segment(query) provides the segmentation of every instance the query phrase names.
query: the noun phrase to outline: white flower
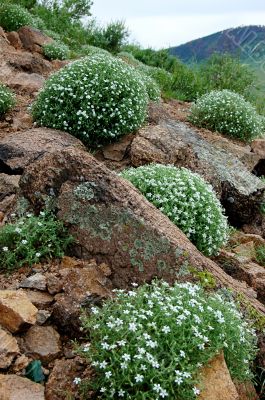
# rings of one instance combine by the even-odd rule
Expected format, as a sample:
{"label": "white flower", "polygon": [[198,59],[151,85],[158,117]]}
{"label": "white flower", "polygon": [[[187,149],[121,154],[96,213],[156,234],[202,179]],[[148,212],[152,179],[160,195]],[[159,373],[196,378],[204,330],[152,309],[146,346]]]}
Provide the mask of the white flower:
{"label": "white flower", "polygon": [[138,384],[138,382],[142,382],[144,378],[144,376],[139,374],[138,373],[135,377],[135,380]]}
{"label": "white flower", "polygon": [[106,378],[108,379],[112,376],[112,372],[110,371],[109,371],[105,373]]}
{"label": "white flower", "polygon": [[77,377],[75,377],[73,381],[73,383],[77,385],[81,383],[81,378]]}
{"label": "white flower", "polygon": [[36,255],[36,256],[38,259],[41,255],[41,253],[37,252]]}
{"label": "white flower", "polygon": [[121,389],[120,389],[118,393],[119,398],[120,397],[124,397],[125,393],[125,391]]}
{"label": "white flower", "polygon": [[129,330],[135,332],[137,331],[137,325],[133,322],[134,323],[129,323]]}
{"label": "white flower", "polygon": [[193,391],[196,396],[200,394],[200,390],[198,388],[194,387],[193,386]]}
{"label": "white flower", "polygon": [[28,242],[28,241],[24,239],[24,240],[21,241],[22,244],[27,244]]}
{"label": "white flower", "polygon": [[9,250],[7,246],[5,246],[4,248],[3,246],[3,251],[6,252]]}
{"label": "white flower", "polygon": [[162,332],[166,334],[170,332],[171,330],[169,326],[163,326],[161,330],[162,330]]}

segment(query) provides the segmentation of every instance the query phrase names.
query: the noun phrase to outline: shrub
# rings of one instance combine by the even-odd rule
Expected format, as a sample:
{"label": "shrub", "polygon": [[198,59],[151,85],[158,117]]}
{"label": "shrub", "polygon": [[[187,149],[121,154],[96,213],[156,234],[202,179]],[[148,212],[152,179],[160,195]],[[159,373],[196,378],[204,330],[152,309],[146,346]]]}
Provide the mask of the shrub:
{"label": "shrub", "polygon": [[138,69],[138,71],[140,78],[144,84],[148,95],[149,99],[156,102],[159,102],[161,98],[161,94],[160,89],[158,85],[154,79],[142,72]]}
{"label": "shrub", "polygon": [[11,91],[5,86],[0,83],[0,117],[4,115],[7,111],[9,111],[15,103],[15,97]]}
{"label": "shrub", "polygon": [[41,125],[67,131],[80,139],[85,143],[92,146],[97,146],[115,140],[126,133],[134,131],[141,126],[145,118],[148,99],[145,87],[137,73],[123,62],[117,59],[98,54],[76,61],[62,69],[50,78],[39,95],[32,109],[34,119]]}
{"label": "shrub", "polygon": [[32,16],[26,9],[17,4],[8,4],[8,3],[0,6],[0,26],[7,31],[15,31],[19,29],[21,27],[27,25],[31,26],[35,26],[34,18]]}
{"label": "shrub", "polygon": [[153,79],[157,84],[163,93],[164,94],[166,94],[172,90],[172,74],[161,68],[154,67],[150,67],[143,65],[139,67],[139,71],[140,70]]}
{"label": "shrub", "polygon": [[200,392],[199,368],[223,350],[232,378],[242,381],[251,379],[250,367],[256,352],[256,341],[255,332],[248,325],[232,300],[228,301],[219,294],[210,294],[198,286],[187,283],[177,283],[172,287],[163,282],[155,282],[150,285],[146,284],[127,293],[123,290],[116,290],[116,297],[105,302],[102,308],[91,307],[92,315],[82,317],[83,328],[89,335],[89,344],[81,346],[80,353],[91,363],[96,372],[94,381],[81,382],[81,392],[86,399],[90,389],[94,389],[95,395],[102,399],[121,398],[138,400],[163,398],[185,400],[195,399]]}
{"label": "shrub", "polygon": [[190,120],[194,125],[223,133],[238,139],[246,141],[250,141],[262,133],[262,122],[254,107],[239,94],[226,90],[220,91],[213,91],[202,96],[191,108]]}
{"label": "shrub", "polygon": [[58,221],[53,215],[41,212],[39,216],[35,216],[31,214],[21,217],[15,222],[4,225],[0,230],[0,269],[7,272],[25,265],[32,265],[39,262],[43,259],[48,259],[54,257],[62,257],[66,248],[73,238],[68,234],[61,221]]}
{"label": "shrub", "polygon": [[124,43],[129,35],[128,31],[123,21],[113,21],[102,27],[97,24],[91,25],[90,28],[91,29],[90,34],[89,43],[97,47],[100,47],[114,54],[120,53],[122,44]]}
{"label": "shrub", "polygon": [[107,56],[113,56],[108,51],[98,47],[89,45],[83,45],[79,51],[82,56],[89,56],[99,54]]}
{"label": "shrub", "polygon": [[54,59],[62,60],[67,60],[65,59],[69,58],[69,47],[62,43],[54,41],[55,42],[48,43],[43,45],[43,50],[45,57],[46,57],[50,60],[56,60]]}
{"label": "shrub", "polygon": [[211,186],[204,181],[199,175],[184,168],[179,168],[169,165],[151,164],[151,165],[139,167],[135,169],[131,168],[122,172],[121,175],[132,183],[146,198],[166,215],[167,215],[172,222],[178,226],[197,247],[201,251],[207,255],[215,254],[226,241],[228,233],[227,221],[222,212],[221,206]]}

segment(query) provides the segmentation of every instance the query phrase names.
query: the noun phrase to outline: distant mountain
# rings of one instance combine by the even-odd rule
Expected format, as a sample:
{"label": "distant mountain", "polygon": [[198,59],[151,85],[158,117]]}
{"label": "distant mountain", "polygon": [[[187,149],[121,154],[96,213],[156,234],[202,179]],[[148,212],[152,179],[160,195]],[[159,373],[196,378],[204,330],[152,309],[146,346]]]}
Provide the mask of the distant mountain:
{"label": "distant mountain", "polygon": [[176,56],[186,63],[194,61],[200,62],[210,57],[212,53],[217,52],[222,53],[227,52],[235,55],[239,55],[242,60],[251,64],[264,62],[264,69],[265,67],[265,26],[258,26],[255,25],[251,26],[243,26],[226,30],[212,34],[176,47],[171,47],[169,50],[170,54]]}

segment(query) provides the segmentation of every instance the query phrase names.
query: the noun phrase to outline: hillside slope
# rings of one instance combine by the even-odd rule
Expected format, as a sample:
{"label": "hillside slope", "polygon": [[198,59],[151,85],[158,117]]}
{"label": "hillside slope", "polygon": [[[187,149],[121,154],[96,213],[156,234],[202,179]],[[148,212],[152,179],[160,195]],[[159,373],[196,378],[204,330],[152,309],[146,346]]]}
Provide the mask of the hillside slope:
{"label": "hillside slope", "polygon": [[246,26],[229,29],[209,35],[176,47],[171,47],[169,50],[170,54],[178,57],[185,62],[191,62],[195,60],[199,62],[203,61],[211,56],[214,52],[218,52],[222,53],[227,52],[235,55],[239,55],[242,60],[251,64],[260,63],[265,62],[265,26],[254,26]]}

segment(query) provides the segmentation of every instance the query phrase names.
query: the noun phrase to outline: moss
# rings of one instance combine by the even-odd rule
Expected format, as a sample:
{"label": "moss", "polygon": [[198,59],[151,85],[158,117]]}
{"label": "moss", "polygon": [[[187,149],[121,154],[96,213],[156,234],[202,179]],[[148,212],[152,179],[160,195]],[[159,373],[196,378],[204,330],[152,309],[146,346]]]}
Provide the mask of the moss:
{"label": "moss", "polygon": [[245,296],[241,293],[236,295],[236,299],[239,303],[241,308],[242,308],[245,315],[246,315],[247,319],[251,321],[252,325],[253,328],[259,332],[265,333],[265,318],[264,314],[263,314],[254,308]]}

